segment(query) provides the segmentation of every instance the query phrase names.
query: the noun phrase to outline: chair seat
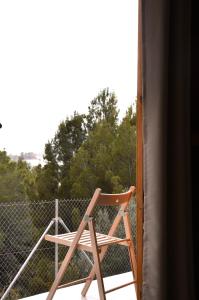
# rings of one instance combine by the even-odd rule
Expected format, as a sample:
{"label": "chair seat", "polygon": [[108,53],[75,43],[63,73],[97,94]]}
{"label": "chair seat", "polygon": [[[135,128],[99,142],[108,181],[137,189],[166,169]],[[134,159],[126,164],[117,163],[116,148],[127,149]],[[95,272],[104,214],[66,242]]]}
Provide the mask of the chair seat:
{"label": "chair seat", "polygon": [[[128,243],[129,239],[120,239],[120,238],[107,235],[99,233],[96,233],[97,243],[98,248],[108,245],[113,244],[118,244],[118,243],[123,245],[128,246]],[[66,234],[52,235],[48,235],[50,234],[45,235],[45,240],[60,244],[67,246],[70,246],[72,243],[74,238],[75,238],[77,231],[73,232],[67,233]],[[90,236],[90,232],[88,230],[84,230],[78,243],[77,248],[91,252],[92,252],[92,245]]]}

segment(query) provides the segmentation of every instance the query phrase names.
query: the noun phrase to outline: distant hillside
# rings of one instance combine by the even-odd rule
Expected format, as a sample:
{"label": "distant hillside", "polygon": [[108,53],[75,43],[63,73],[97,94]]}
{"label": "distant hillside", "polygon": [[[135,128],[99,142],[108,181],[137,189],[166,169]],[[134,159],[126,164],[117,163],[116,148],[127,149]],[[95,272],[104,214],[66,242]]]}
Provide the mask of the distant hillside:
{"label": "distant hillside", "polygon": [[10,154],[9,155],[9,156],[12,160],[17,161],[20,159],[25,161],[29,164],[31,165],[29,166],[35,166],[39,164],[44,165],[43,155],[42,154],[38,154],[31,152],[21,152],[21,154],[20,155]]}

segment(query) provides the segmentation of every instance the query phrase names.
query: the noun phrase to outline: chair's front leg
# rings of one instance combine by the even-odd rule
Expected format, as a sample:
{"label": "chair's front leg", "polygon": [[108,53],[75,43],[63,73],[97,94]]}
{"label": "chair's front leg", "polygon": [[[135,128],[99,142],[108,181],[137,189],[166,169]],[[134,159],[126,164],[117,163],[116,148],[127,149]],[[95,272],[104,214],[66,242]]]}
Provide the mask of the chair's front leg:
{"label": "chair's front leg", "polygon": [[46,300],[50,300],[54,298],[53,297],[61,281],[68,266],[77,246],[79,240],[84,229],[86,225],[86,222],[82,222],[72,243],[63,261],[55,279],[51,287],[48,295],[46,299]]}
{"label": "chair's front leg", "polygon": [[[89,277],[88,281],[87,279],[85,284],[84,286],[81,293],[83,297],[84,295],[84,298],[92,282],[96,275],[95,266],[93,266],[88,277]],[[99,259],[101,263],[106,253],[108,247],[106,246],[104,246],[101,250],[100,254],[99,255]]]}
{"label": "chair's front leg", "polygon": [[[85,296],[96,274],[95,272],[95,268],[93,266],[88,277],[91,279],[87,280],[81,292],[82,296]],[[109,236],[113,236],[122,218],[121,214],[118,213],[110,229],[108,234]],[[101,263],[107,251],[108,247],[106,246],[104,246],[101,250],[99,257]],[[124,203],[121,207],[124,211],[127,208],[128,204],[129,203]]]}
{"label": "chair's front leg", "polygon": [[124,216],[124,225],[125,229],[126,237],[130,240],[128,248],[130,261],[132,273],[135,281],[136,281],[135,285],[136,295],[137,293],[137,264],[135,252],[135,249],[132,237],[131,230],[131,226],[130,219],[128,211]]}
{"label": "chair's front leg", "polygon": [[91,218],[88,223],[90,232],[91,240],[92,250],[94,261],[94,266],[97,279],[98,287],[99,290],[100,300],[106,300],[106,298],[105,293],[103,280],[101,271],[99,254],[98,251],[96,235],[94,227],[93,221]]}
{"label": "chair's front leg", "polygon": [[67,254],[66,255],[56,276],[56,277],[51,287],[47,297],[46,300],[50,300],[54,298],[53,297],[62,279],[68,265],[73,255],[75,246],[72,248],[70,247]]}

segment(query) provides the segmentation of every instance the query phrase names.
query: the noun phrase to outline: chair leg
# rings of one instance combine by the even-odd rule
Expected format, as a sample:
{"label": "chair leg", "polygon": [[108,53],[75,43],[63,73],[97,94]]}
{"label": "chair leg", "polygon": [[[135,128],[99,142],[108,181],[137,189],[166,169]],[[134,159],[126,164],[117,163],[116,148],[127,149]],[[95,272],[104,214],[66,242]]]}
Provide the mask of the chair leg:
{"label": "chair leg", "polygon": [[[95,269],[93,266],[92,268],[89,275],[90,280],[87,280],[81,292],[82,296],[85,296],[96,274],[95,273]],[[109,236],[113,236],[122,218],[121,214],[118,213],[118,214],[115,219],[110,229],[108,234]],[[101,263],[107,251],[108,247],[106,246],[101,249],[101,252],[99,256],[100,261]],[[128,203],[124,203],[121,207],[124,211],[128,205]]]}
{"label": "chair leg", "polygon": [[59,285],[66,270],[67,266],[68,266],[73,255],[73,253],[71,250],[69,253],[69,250],[63,261],[60,268],[54,281],[51,287],[47,297],[46,300],[52,300],[55,293]]}
{"label": "chair leg", "polygon": [[137,264],[135,252],[134,248],[133,241],[131,233],[131,227],[129,215],[128,213],[123,217],[125,230],[126,236],[126,237],[130,239],[129,249],[131,257],[133,268],[134,276],[136,276],[137,272]]}
{"label": "chair leg", "polygon": [[136,282],[134,286],[135,288],[136,296],[138,292],[137,285],[137,269],[135,263],[134,265],[135,256],[134,247],[132,242],[130,242],[130,244],[128,248],[130,261],[131,268],[134,279]]}
{"label": "chair leg", "polygon": [[[125,229],[126,237],[130,239],[130,242],[128,247],[129,253],[130,262],[133,275],[135,282],[136,280],[137,281],[137,263],[136,258],[135,251],[133,243],[133,241],[131,233],[131,227],[130,220],[128,212],[127,211],[127,215],[126,213],[123,218],[124,222],[124,225]],[[137,295],[137,282],[135,283],[135,287],[136,293]]]}
{"label": "chair leg", "polygon": [[[95,266],[93,266],[88,277],[91,279],[87,280],[83,288],[81,294],[83,294],[81,295],[85,297],[85,296],[92,282],[96,275]],[[102,248],[101,253],[99,255],[99,260],[101,263],[107,250],[107,247],[103,247],[105,248]]]}
{"label": "chair leg", "polygon": [[106,300],[106,298],[105,293],[103,280],[101,270],[100,264],[100,260],[98,250],[96,236],[94,227],[93,222],[91,219],[88,223],[89,224],[89,228],[91,237],[91,241],[93,250],[93,254],[94,262],[95,272],[97,280],[98,288],[99,290],[100,300]]}
{"label": "chair leg", "polygon": [[128,247],[129,256],[131,268],[134,279],[135,281],[137,280],[136,276],[137,278],[136,270],[133,260],[135,255],[133,246],[131,242],[130,243]]}

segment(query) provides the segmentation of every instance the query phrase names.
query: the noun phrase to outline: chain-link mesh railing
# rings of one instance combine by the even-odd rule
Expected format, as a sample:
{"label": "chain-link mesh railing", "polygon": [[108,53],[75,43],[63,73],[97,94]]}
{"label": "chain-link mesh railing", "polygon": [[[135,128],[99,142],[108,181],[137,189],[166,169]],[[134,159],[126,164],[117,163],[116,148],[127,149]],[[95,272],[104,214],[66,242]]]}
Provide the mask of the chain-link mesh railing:
{"label": "chain-link mesh railing", "polygon": [[[55,223],[51,228],[49,234],[61,233],[66,233],[66,225],[70,231],[76,230],[84,214],[90,200],[58,200],[58,212],[56,208],[55,201],[48,201],[25,203],[18,203],[0,204],[0,297],[2,296],[31,252],[31,251],[51,221],[57,214],[64,222],[65,228],[60,222],[56,229]],[[55,249],[55,244],[43,240],[19,277],[16,281],[6,298],[11,300],[18,299],[47,291],[51,285],[54,279],[56,270],[56,261],[60,264],[66,253],[68,248],[58,245],[58,253]],[[103,275],[108,276],[130,271],[130,265],[126,247],[116,245],[110,247],[103,261],[102,266]],[[82,252],[77,251],[74,256],[72,261],[63,280],[64,283],[78,279],[87,276],[91,266]],[[96,230],[100,232],[107,233],[118,211],[116,208],[98,207],[95,212]],[[136,241],[136,203],[134,198],[130,206],[130,211],[134,244]],[[117,236],[122,237],[124,233],[122,223],[121,223],[118,229]],[[56,259],[56,252],[59,258]]]}

